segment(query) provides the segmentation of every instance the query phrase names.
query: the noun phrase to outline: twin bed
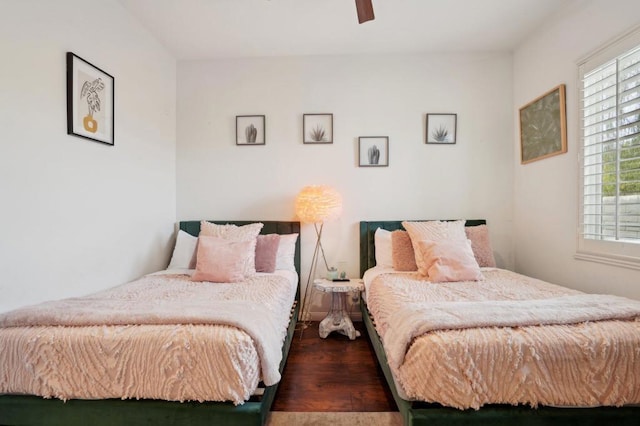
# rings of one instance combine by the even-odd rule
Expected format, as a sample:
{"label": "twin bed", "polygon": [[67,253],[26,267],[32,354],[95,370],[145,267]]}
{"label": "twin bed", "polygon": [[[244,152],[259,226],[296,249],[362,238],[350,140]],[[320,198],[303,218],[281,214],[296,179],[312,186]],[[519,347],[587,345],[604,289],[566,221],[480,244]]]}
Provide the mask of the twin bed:
{"label": "twin bed", "polygon": [[[192,281],[186,269],[172,269],[149,275],[132,282],[81,298],[50,302],[2,314],[0,320],[0,425],[117,425],[124,424],[189,425],[222,424],[259,425],[265,422],[285,363],[298,317],[300,254],[298,222],[264,222],[259,232],[269,238],[275,234],[290,236],[283,269],[248,276],[238,282],[214,284]],[[193,239],[200,234],[201,221],[188,221],[179,223],[180,230]],[[207,221],[222,225],[215,230],[225,230],[225,224],[254,227],[255,222]],[[270,243],[273,267],[280,236]],[[248,244],[232,242],[228,246],[236,245],[248,253]]]}
{"label": "twin bed", "polygon": [[[256,275],[234,284],[208,285],[190,280],[183,270],[168,270],[88,297],[38,305],[36,310],[17,310],[0,316],[0,425],[79,425],[152,424],[157,425],[264,424],[285,363],[298,316],[300,248],[296,238],[291,268]],[[506,424],[597,424],[638,425],[640,418],[640,302],[615,297],[587,295],[490,266],[474,272],[473,279],[455,280],[456,268],[429,269],[430,281],[440,273],[442,282],[428,282],[410,267],[400,271],[387,264],[377,264],[383,250],[389,250],[389,241],[376,247],[376,230],[403,230],[401,221],[360,222],[360,263],[366,289],[361,305],[363,319],[383,372],[406,425]],[[299,222],[264,222],[260,234],[299,235]],[[200,235],[201,221],[180,222],[180,230],[194,237]],[[467,231],[486,225],[482,219],[463,222]],[[86,298],[93,299],[91,320],[83,304]],[[242,226],[255,222],[214,222]],[[420,245],[419,252],[437,247]]]}
{"label": "twin bed", "polygon": [[[404,230],[402,221],[360,222],[360,265],[366,289],[361,307],[363,319],[377,356],[406,425],[509,424],[538,425],[561,424],[599,424],[640,425],[640,302],[612,296],[587,295],[497,268],[481,268],[480,280],[429,282],[415,271],[396,271],[388,265],[376,265],[384,246],[376,247],[376,231],[380,229],[390,231]],[[467,220],[464,229],[485,225],[485,220]]]}

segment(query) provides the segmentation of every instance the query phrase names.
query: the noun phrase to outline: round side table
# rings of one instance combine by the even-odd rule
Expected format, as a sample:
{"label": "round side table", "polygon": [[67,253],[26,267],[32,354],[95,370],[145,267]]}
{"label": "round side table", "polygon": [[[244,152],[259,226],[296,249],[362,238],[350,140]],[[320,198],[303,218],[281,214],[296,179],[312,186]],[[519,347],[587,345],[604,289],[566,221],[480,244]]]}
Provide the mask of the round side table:
{"label": "round side table", "polygon": [[347,294],[354,292],[359,292],[364,289],[364,285],[361,279],[352,279],[348,281],[332,281],[325,279],[316,279],[314,282],[314,288],[319,291],[332,294],[331,307],[326,317],[319,323],[319,334],[321,338],[326,338],[332,331],[336,331],[346,336],[351,340],[355,340],[356,337],[360,336],[360,332],[355,329],[347,311],[346,304]]}

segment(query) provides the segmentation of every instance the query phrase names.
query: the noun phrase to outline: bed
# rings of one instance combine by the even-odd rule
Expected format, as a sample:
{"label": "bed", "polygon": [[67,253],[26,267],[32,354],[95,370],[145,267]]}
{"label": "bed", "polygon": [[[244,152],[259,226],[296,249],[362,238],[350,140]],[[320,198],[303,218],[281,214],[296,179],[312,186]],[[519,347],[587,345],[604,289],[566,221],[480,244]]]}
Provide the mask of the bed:
{"label": "bed", "polygon": [[[284,312],[273,318],[266,314],[264,323],[273,323],[280,330],[282,345],[276,347],[274,356],[273,342],[265,341],[257,335],[264,329],[262,324],[245,332],[236,328],[233,322],[227,325],[202,324],[198,323],[149,325],[144,322],[137,325],[127,325],[126,319],[121,325],[103,327],[114,328],[125,339],[130,337],[129,329],[146,326],[145,331],[157,328],[173,333],[169,339],[158,343],[160,349],[147,349],[161,358],[165,347],[173,345],[178,347],[177,354],[211,350],[216,357],[225,350],[208,341],[221,334],[238,336],[237,347],[229,348],[228,353],[239,353],[227,363],[231,365],[230,382],[242,374],[252,377],[255,383],[240,383],[246,388],[253,386],[249,395],[235,395],[224,401],[208,400],[197,392],[208,395],[211,382],[215,384],[222,369],[217,367],[218,358],[206,363],[200,362],[201,358],[190,360],[177,355],[168,357],[166,368],[177,369],[169,374],[177,383],[166,383],[161,391],[172,395],[171,399],[141,397],[130,389],[125,392],[126,397],[98,398],[72,398],[62,395],[64,401],[49,394],[47,399],[40,396],[8,393],[0,396],[0,425],[111,425],[134,424],[165,425],[203,425],[218,424],[257,425],[264,424],[276,392],[280,375],[285,365],[299,312],[299,290],[300,250],[299,239],[287,238],[295,243],[291,246],[292,270],[270,274],[256,274],[255,281],[248,279],[237,285],[221,284],[229,287],[215,303],[216,311],[235,308],[227,303],[244,303],[242,310],[252,310],[250,297],[240,292],[250,282],[255,285],[263,278],[271,285],[268,291],[275,294],[266,304],[284,304]],[[151,274],[133,282],[134,287],[119,286],[101,295],[107,308],[111,308],[110,297],[128,298],[137,292],[143,294],[159,283],[175,285],[182,289],[197,283],[186,283],[181,274]],[[264,224],[259,232],[264,235],[275,234],[294,236],[300,232],[299,222],[277,221],[259,221]],[[206,321],[214,321],[217,314],[207,310],[208,296],[193,293],[189,312],[201,310],[212,317]],[[199,236],[201,221],[179,222],[179,230],[191,236]],[[93,326],[73,326],[64,328],[93,329],[89,334],[100,338],[105,329]],[[234,224],[240,228],[258,221],[207,221],[219,225]],[[91,358],[72,359],[79,369],[90,370]],[[152,358],[145,360],[127,356],[132,366],[150,364],[156,361]],[[142,390],[149,377],[135,376],[131,381]],[[13,372],[5,366],[0,371],[4,384]],[[177,294],[172,287],[167,287],[165,298],[172,299]],[[126,341],[121,348],[114,344],[115,351],[132,346],[136,342]],[[206,373],[211,375],[196,386],[193,382]],[[265,306],[255,306],[256,313],[264,315]],[[189,368],[183,362],[197,365],[189,377]],[[15,354],[6,357],[14,362],[21,356]],[[272,290],[278,286],[287,287],[284,292]],[[120,314],[126,316],[127,304]],[[187,340],[182,339],[181,333],[187,334]],[[256,286],[252,291],[261,292]],[[242,365],[244,357],[248,365]],[[163,312],[156,314],[161,319]]]}
{"label": "bed", "polygon": [[[627,361],[625,371],[614,373],[623,376],[633,376],[626,384],[632,388],[625,396],[635,400],[626,402],[614,401],[611,406],[595,406],[587,407],[568,404],[550,406],[537,403],[490,402],[482,401],[471,408],[464,408],[450,390],[471,388],[469,394],[475,398],[475,385],[479,394],[486,391],[481,386],[482,381],[474,382],[476,365],[472,365],[467,378],[461,380],[459,374],[452,365],[436,365],[415,362],[421,358],[414,355],[421,350],[443,353],[465,354],[467,341],[464,334],[469,330],[437,330],[429,335],[399,338],[397,325],[409,310],[407,300],[428,298],[425,294],[414,295],[411,289],[386,305],[383,299],[389,300],[395,296],[381,292],[381,288],[392,288],[404,280],[384,271],[368,272],[376,270],[375,233],[378,228],[389,231],[404,230],[402,221],[377,221],[373,222],[360,222],[360,273],[365,279],[367,290],[361,301],[362,317],[382,370],[406,425],[464,425],[468,424],[505,425],[515,424],[530,425],[600,425],[604,424],[631,425],[640,424],[640,381],[640,323],[630,310],[630,319],[620,320],[625,323],[625,331],[633,340],[625,342],[633,360]],[[578,292],[520,276],[527,283],[534,282],[550,294],[554,293],[581,296]],[[410,397],[403,385],[436,389],[426,397],[415,394],[415,389],[410,389]],[[511,278],[519,275],[495,268],[482,268],[485,276],[514,274]],[[527,332],[548,326],[528,327],[514,327],[502,326],[501,330],[517,332]],[[459,291],[462,297],[467,297],[460,283],[452,283],[447,298]],[[487,224],[485,220],[466,220],[465,230]],[[399,357],[396,343],[403,340],[410,349]],[[505,369],[511,360],[507,356],[496,370]],[[421,378],[413,384],[406,380],[410,373]],[[495,331],[490,327],[482,329],[485,334]],[[443,295],[448,291],[438,288],[437,293]],[[398,367],[403,362],[404,374]],[[630,301],[630,305],[637,305],[637,301]],[[377,290],[370,290],[374,284]],[[585,332],[585,339],[591,338]],[[447,377],[450,371],[452,379]]]}

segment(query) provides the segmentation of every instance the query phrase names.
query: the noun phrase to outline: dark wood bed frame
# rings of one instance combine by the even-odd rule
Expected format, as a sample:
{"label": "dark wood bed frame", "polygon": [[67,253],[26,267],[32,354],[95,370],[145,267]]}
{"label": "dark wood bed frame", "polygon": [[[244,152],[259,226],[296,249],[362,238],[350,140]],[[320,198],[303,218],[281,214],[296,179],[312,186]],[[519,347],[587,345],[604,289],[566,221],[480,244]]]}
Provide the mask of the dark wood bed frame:
{"label": "dark wood bed frame", "polygon": [[[564,408],[544,407],[532,408],[528,406],[496,405],[487,405],[478,410],[460,410],[433,403],[406,400],[401,398],[396,388],[383,346],[365,302],[361,299],[361,307],[362,317],[380,365],[398,408],[404,418],[404,425],[428,426],[497,425],[539,426],[556,425],[596,426],[607,425],[640,426],[640,406],[577,408]],[[377,227],[391,231],[403,229],[401,221],[360,222],[360,275],[363,276],[364,272],[375,265],[375,256],[374,235]],[[486,220],[466,220],[466,226],[474,226],[486,224]]]}
{"label": "dark wood bed frame", "polygon": [[[230,402],[177,402],[157,400],[123,400],[117,399],[95,400],[71,400],[64,402],[58,399],[46,399],[37,396],[7,395],[0,395],[0,425],[93,426],[148,425],[200,426],[209,425],[260,425],[264,424],[276,393],[278,384],[263,388],[262,395],[256,395],[242,405],[236,406]],[[300,285],[298,285],[295,304],[292,311],[286,339],[282,347],[283,356],[280,366],[280,373],[284,369],[298,317],[300,306]],[[283,234],[300,233],[300,223],[285,221],[261,221],[264,225],[261,234]],[[200,230],[200,221],[179,222],[179,228],[192,235],[197,236]],[[300,275],[300,238],[297,240],[294,261],[296,269]],[[259,221],[218,221],[211,220],[210,222],[221,224],[229,223],[239,225],[254,223]]]}

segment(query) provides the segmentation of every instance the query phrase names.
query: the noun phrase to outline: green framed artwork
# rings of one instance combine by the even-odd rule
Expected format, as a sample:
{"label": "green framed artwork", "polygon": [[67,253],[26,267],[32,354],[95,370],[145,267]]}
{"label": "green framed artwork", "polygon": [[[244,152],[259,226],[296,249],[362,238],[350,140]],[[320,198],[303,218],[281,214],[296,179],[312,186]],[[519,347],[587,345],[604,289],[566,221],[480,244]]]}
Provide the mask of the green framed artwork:
{"label": "green framed artwork", "polygon": [[566,90],[565,85],[561,84],[519,109],[520,121],[521,164],[525,164],[567,152],[566,119]]}

